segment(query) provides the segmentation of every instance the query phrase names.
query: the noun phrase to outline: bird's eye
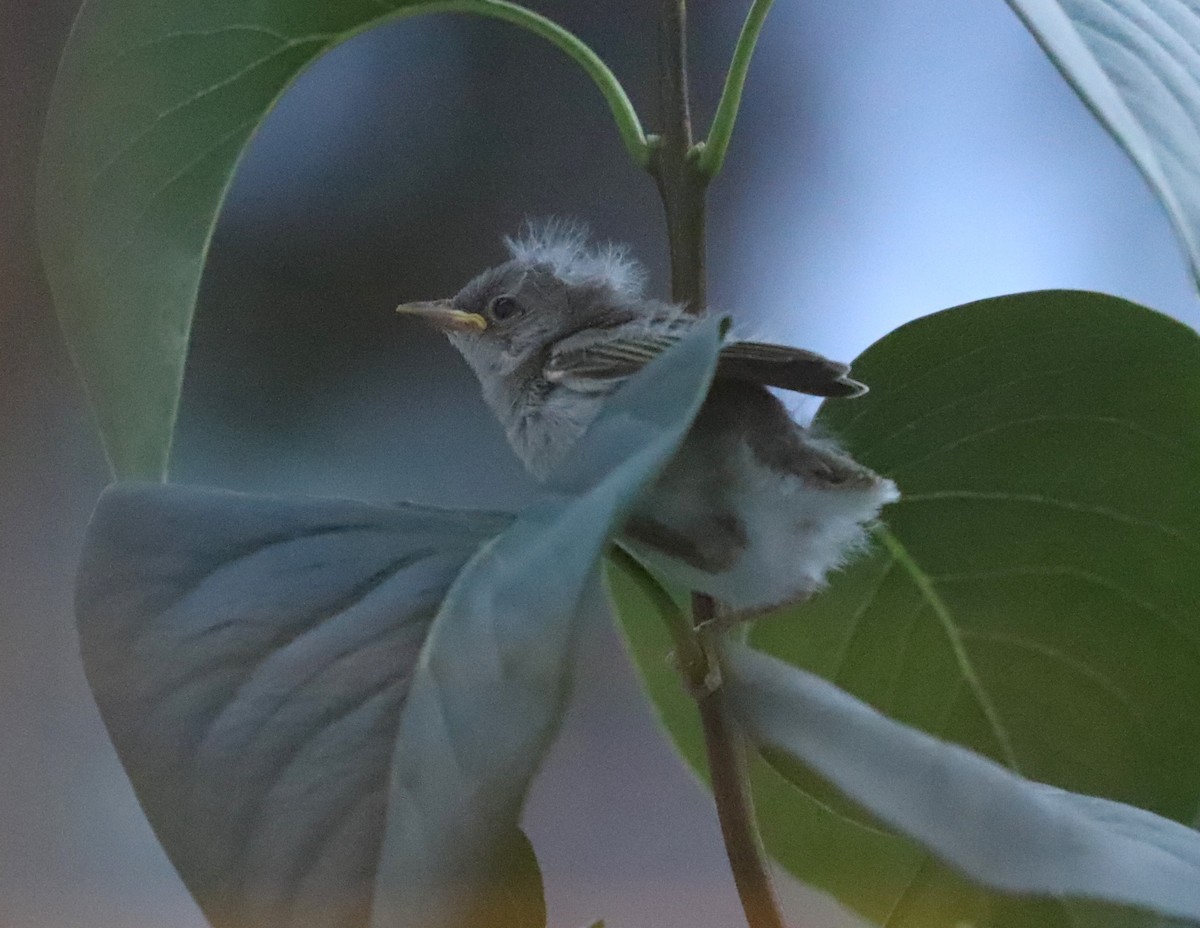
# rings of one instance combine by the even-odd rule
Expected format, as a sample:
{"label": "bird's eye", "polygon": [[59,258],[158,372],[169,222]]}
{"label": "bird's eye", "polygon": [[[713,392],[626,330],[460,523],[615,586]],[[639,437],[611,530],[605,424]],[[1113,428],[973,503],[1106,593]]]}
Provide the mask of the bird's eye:
{"label": "bird's eye", "polygon": [[503,321],[516,315],[520,308],[516,300],[508,296],[499,296],[490,305],[489,312],[493,319],[497,321]]}

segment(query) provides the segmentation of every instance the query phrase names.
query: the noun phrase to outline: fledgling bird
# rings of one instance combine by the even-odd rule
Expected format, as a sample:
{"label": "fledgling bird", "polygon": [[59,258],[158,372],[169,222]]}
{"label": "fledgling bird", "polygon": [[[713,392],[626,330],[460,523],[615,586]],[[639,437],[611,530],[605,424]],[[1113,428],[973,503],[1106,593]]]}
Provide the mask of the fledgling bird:
{"label": "fledgling bird", "polygon": [[[805,599],[862,543],[867,525],[898,495],[895,484],[856,462],[834,443],[797,424],[768,386],[824,397],[854,397],[867,388],[849,377],[849,367],[805,350],[734,340],[721,348],[715,379],[692,427],[673,460],[644,495],[624,528],[624,542],[674,581],[718,599],[734,617]],[[534,478],[545,479],[619,385],[681,337],[698,318],[679,306],[644,296],[644,272],[621,245],[589,246],[584,226],[552,220],[541,225],[527,224],[519,238],[504,240],[511,259],[478,275],[451,299],[400,305],[398,312],[418,316],[445,332],[476,374],[486,402],[502,424],[510,444]]]}

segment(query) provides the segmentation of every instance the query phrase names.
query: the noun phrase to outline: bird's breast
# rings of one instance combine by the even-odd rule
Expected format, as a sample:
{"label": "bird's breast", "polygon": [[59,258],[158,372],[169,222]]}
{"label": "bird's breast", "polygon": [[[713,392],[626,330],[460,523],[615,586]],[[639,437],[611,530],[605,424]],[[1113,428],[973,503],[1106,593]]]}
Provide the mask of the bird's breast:
{"label": "bird's breast", "polygon": [[538,480],[546,479],[599,413],[605,397],[601,395],[578,393],[558,386],[540,392],[538,396],[528,395],[514,404],[505,432],[510,444],[529,472]]}

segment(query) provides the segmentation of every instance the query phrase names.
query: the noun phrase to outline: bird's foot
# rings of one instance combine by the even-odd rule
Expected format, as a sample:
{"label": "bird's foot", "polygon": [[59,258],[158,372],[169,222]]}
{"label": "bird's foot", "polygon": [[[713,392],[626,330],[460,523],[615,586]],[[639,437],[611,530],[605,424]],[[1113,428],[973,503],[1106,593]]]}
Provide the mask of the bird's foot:
{"label": "bird's foot", "polygon": [[799,606],[808,601],[816,590],[808,589],[794,594],[774,603],[735,610],[724,608],[712,618],[696,627],[722,633],[727,633],[736,629],[742,629],[744,633],[748,631],[749,624],[770,614],[789,607]]}

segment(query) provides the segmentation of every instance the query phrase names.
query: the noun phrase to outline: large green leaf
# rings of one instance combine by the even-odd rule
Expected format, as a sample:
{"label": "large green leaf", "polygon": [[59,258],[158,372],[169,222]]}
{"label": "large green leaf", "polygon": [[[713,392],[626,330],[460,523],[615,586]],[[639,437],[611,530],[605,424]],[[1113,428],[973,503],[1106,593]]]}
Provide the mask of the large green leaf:
{"label": "large green leaf", "polygon": [[1194,277],[1200,279],[1200,9],[1185,0],[1007,0],[1079,95],[1134,161],[1164,205],[1186,249]]}
{"label": "large green leaf", "polygon": [[[894,478],[904,496],[887,511],[877,544],[810,603],[758,622],[751,637],[758,646],[838,684],[899,721],[980,751],[1032,779],[1129,803],[1190,824],[1200,806],[1200,378],[1200,337],[1166,317],[1116,298],[1077,292],[1045,292],[987,300],[923,318],[888,335],[855,361],[855,371],[873,390],[860,400],[826,403],[817,418],[865,463]],[[765,840],[774,856],[800,878],[826,888],[871,919],[894,926],[952,926],[956,921],[1051,926],[1107,924],[1118,915],[1091,905],[1016,901],[975,891],[912,844],[853,811],[814,775],[775,759],[755,770],[755,788]],[[636,586],[617,575],[618,604],[636,658],[668,726],[693,765],[701,762],[694,712],[662,659],[670,645]]]}
{"label": "large green leaf", "polygon": [[114,473],[120,478],[160,478],[165,474],[195,299],[217,213],[241,155],[259,123],[298,74],[325,51],[376,23],[424,12],[470,12],[512,21],[554,42],[586,70],[606,97],[628,150],[639,163],[646,159],[645,139],[628,99],[611,73],[582,42],[549,21],[505,0],[302,0],[86,0],[62,58],[49,112],[39,178],[38,213],[42,249],[62,327],[88,389]]}

